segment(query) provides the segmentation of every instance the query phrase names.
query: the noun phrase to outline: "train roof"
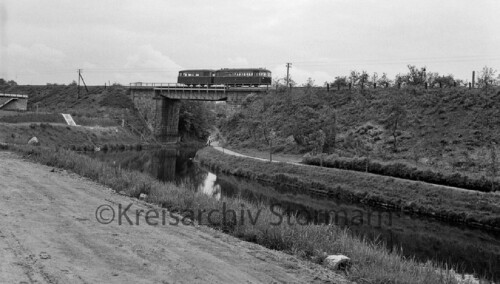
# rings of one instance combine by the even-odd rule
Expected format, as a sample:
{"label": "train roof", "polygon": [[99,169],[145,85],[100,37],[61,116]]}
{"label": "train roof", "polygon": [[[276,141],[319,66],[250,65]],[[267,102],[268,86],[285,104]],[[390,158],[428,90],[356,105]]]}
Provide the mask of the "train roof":
{"label": "train roof", "polygon": [[271,71],[264,68],[223,68],[219,70],[216,71],[244,71],[242,72],[251,71],[264,71],[271,72]]}
{"label": "train roof", "polygon": [[178,72],[201,72],[199,71],[204,72],[214,72],[217,70],[209,69],[189,69],[187,70],[181,70]]}
{"label": "train roof", "polygon": [[181,70],[178,72],[209,72],[226,71],[241,72],[258,71],[262,71],[271,72],[270,70],[263,68],[223,68],[218,70],[208,69],[193,69]]}

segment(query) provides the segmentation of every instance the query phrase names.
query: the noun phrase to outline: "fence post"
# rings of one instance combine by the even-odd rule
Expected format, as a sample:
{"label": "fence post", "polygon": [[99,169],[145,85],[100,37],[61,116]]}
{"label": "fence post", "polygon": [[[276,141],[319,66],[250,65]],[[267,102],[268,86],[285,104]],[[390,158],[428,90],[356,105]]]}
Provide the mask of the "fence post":
{"label": "fence post", "polygon": [[327,82],[326,88],[327,86],[327,92],[331,91],[330,90],[330,86]]}
{"label": "fence post", "polygon": [[427,88],[428,90],[428,83],[426,81],[424,85],[426,90]]}
{"label": "fence post", "polygon": [[377,86],[377,85],[375,82],[373,84],[375,90]]}
{"label": "fence post", "polygon": [[474,88],[475,86],[475,71],[472,71],[472,86],[470,87]]}
{"label": "fence post", "polygon": [[401,89],[401,84],[402,83],[398,82],[398,89]]}
{"label": "fence post", "polygon": [[469,89],[473,88],[472,87],[472,85],[469,81]]}

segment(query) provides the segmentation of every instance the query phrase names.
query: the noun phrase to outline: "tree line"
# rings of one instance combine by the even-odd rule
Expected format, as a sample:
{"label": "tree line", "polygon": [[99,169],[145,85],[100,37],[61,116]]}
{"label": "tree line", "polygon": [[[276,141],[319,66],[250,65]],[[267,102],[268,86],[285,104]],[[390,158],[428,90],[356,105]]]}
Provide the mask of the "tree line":
{"label": "tree line", "polygon": [[[453,74],[444,75],[434,72],[428,71],[426,67],[419,67],[412,65],[407,65],[408,72],[398,74],[392,79],[385,73],[379,74],[375,72],[371,74],[364,70],[360,71],[352,70],[348,76],[336,76],[333,81],[323,83],[325,88],[327,86],[334,88],[345,88],[349,87],[356,88],[380,88],[396,86],[426,86],[433,88],[467,87],[471,82],[457,78]],[[473,87],[500,86],[500,73],[497,77],[497,70],[485,65],[481,70],[476,72],[475,82]],[[312,78],[308,78],[306,82],[299,87],[312,87],[316,85]],[[281,85],[280,83],[286,81],[285,79],[278,79],[273,82],[275,86]],[[290,78],[289,81],[291,87],[297,86],[296,82]]]}

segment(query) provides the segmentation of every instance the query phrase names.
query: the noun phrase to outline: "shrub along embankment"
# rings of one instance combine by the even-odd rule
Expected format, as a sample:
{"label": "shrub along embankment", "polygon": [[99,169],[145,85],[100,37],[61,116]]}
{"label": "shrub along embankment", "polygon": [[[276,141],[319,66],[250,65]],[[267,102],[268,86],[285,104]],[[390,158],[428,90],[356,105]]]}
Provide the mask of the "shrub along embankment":
{"label": "shrub along embankment", "polygon": [[316,156],[304,158],[302,162],[305,164],[319,166],[321,165],[325,167],[365,172],[411,180],[420,181],[436,184],[461,188],[485,192],[489,192],[500,189],[500,182],[489,180],[483,176],[479,179],[475,179],[458,173],[450,174],[445,174],[429,170],[424,170],[401,163],[390,163],[384,164],[376,161],[372,161],[366,158],[351,159],[347,158],[327,157],[321,161],[321,157]]}
{"label": "shrub along embankment", "polygon": [[85,147],[93,149],[95,145],[101,147],[105,145],[123,144],[128,145],[135,145],[141,143],[140,137],[133,135],[125,129],[120,127],[111,127],[107,128],[95,127],[78,127],[63,125],[44,123],[18,124],[0,123],[0,141],[12,144],[25,144],[33,137],[37,137],[41,146],[53,147],[57,145],[61,147],[75,147],[80,149]]}
{"label": "shrub along embankment", "polygon": [[4,116],[0,116],[0,122],[9,123],[27,123],[31,122],[44,123],[55,123],[66,124],[66,123],[63,117],[60,113],[18,113],[14,115]]}
{"label": "shrub along embankment", "polygon": [[[353,267],[346,274],[347,278],[354,281],[368,283],[458,283],[452,271],[441,268],[430,262],[423,264],[410,259],[405,259],[395,252],[390,252],[381,246],[354,237],[346,231],[331,225],[316,225],[299,223],[293,215],[288,221],[280,222],[275,213],[262,204],[253,204],[240,199],[230,198],[216,199],[202,193],[193,191],[168,183],[164,183],[144,173],[124,170],[74,152],[65,150],[22,146],[9,146],[14,150],[18,151],[31,160],[54,167],[64,168],[110,187],[118,192],[123,191],[136,198],[142,193],[148,194],[146,201],[157,204],[172,211],[179,212],[183,222],[194,218],[200,224],[215,227],[242,239],[252,241],[272,249],[280,250],[321,264],[327,254],[345,254],[353,260]],[[233,209],[236,218],[231,218],[219,213]],[[210,218],[205,214],[198,213],[218,210],[219,214],[212,214]],[[204,151],[205,156],[211,152]]]}
{"label": "shrub along embankment", "polygon": [[452,222],[463,223],[473,226],[500,231],[500,195],[493,193],[486,193],[456,189],[420,182],[398,179],[366,173],[329,168],[322,168],[313,166],[263,162],[258,160],[226,155],[212,148],[206,148],[198,152],[197,157],[202,164],[209,166],[213,170],[244,177],[279,184],[285,184],[304,193],[320,193],[346,201],[365,203],[436,218]]}

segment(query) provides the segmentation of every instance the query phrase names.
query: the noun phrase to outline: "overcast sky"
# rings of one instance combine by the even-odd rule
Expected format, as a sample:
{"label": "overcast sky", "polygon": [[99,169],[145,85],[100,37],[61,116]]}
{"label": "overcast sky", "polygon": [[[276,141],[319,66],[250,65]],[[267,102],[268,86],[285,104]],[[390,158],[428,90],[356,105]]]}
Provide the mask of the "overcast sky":
{"label": "overcast sky", "polygon": [[352,70],[386,73],[391,76],[407,71],[406,65],[426,66],[429,71],[451,74],[463,79],[469,79],[472,70],[479,70],[486,65],[500,70],[500,0],[467,1],[463,0],[446,0],[442,1],[422,0],[403,1],[399,0],[287,0],[239,1],[233,0],[185,1],[91,0],[78,1],[62,0],[0,0],[0,78],[12,79],[22,84],[69,83],[77,78],[77,69],[81,68],[88,84],[144,82],[175,82],[178,70],[190,68],[263,67],[273,71],[273,77],[283,77],[286,73],[285,62],[292,62],[291,77],[300,84],[310,76],[319,84],[333,80],[334,76],[346,75]]}

